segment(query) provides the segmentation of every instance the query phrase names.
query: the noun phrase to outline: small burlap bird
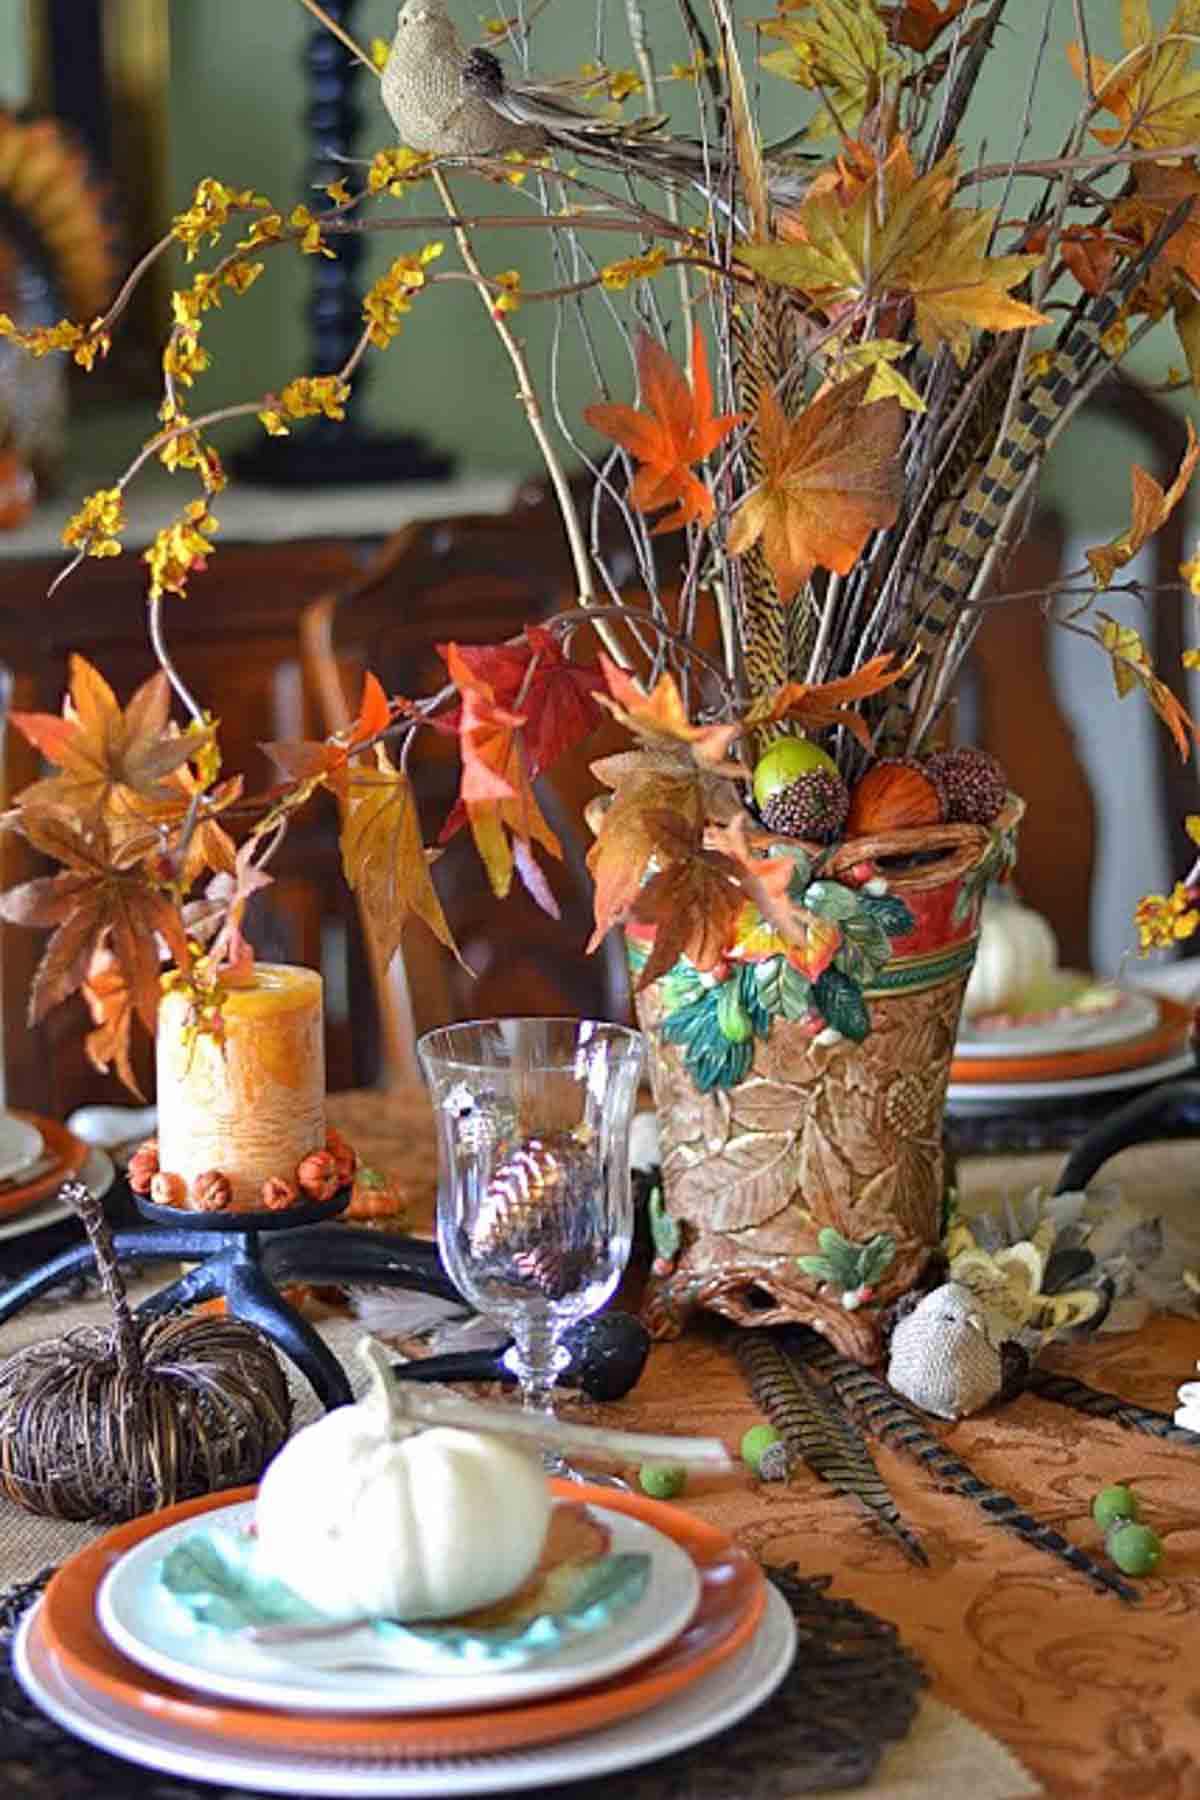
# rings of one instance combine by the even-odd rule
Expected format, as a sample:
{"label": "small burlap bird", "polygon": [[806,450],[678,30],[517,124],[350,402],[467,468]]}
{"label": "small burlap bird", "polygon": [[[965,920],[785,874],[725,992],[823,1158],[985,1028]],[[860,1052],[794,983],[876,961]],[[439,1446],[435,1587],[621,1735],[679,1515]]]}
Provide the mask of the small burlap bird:
{"label": "small burlap bird", "polygon": [[[722,182],[723,158],[697,140],[666,135],[662,114],[619,123],[598,115],[571,99],[572,82],[518,82],[509,79],[498,57],[486,48],[467,49],[442,0],[404,0],[381,80],[382,99],[402,143],[412,150],[438,155],[486,158],[514,153],[536,156],[553,147],[632,174],[644,174],[660,182],[697,183],[708,189]],[[796,186],[786,168],[779,168],[779,182]]]}

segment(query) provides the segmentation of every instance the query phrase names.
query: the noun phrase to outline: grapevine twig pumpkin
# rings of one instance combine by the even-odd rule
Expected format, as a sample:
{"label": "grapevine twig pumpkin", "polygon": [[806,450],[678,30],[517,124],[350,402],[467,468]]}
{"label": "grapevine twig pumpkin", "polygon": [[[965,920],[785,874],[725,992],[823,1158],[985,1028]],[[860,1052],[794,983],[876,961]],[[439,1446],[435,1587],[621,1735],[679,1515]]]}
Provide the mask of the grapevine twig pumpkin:
{"label": "grapevine twig pumpkin", "polygon": [[60,1192],[78,1211],[95,1251],[98,1273],[113,1310],[112,1327],[84,1327],[18,1351],[0,1365],[0,1492],[30,1511],[64,1519],[109,1522],[124,1520],[192,1496],[243,1484],[256,1478],[288,1435],[292,1404],[282,1369],[265,1338],[238,1320],[222,1316],[170,1315],[140,1324],[131,1312],[101,1206],[83,1183],[69,1182]]}

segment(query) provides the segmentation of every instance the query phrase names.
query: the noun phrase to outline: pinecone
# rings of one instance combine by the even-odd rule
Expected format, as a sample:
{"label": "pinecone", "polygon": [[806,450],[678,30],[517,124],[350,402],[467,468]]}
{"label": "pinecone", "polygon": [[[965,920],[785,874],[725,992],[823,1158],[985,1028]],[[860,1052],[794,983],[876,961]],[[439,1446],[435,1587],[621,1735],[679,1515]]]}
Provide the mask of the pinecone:
{"label": "pinecone", "polygon": [[925,765],[930,775],[945,792],[948,818],[952,821],[985,825],[992,823],[1004,806],[1007,797],[1008,785],[1004,770],[996,758],[981,749],[969,746],[960,746],[933,754]]}
{"label": "pinecone", "polygon": [[575,1134],[564,1132],[526,1139],[495,1166],[467,1244],[473,1257],[491,1262],[498,1278],[536,1287],[549,1298],[560,1298],[572,1289],[584,1272],[595,1223],[592,1191],[600,1180],[594,1155],[581,1146]]}
{"label": "pinecone", "polygon": [[841,777],[826,770],[816,769],[805,771],[770,797],[762,807],[762,819],[768,829],[781,835],[819,842],[828,842],[838,837],[845,823],[850,803],[849,791]]}

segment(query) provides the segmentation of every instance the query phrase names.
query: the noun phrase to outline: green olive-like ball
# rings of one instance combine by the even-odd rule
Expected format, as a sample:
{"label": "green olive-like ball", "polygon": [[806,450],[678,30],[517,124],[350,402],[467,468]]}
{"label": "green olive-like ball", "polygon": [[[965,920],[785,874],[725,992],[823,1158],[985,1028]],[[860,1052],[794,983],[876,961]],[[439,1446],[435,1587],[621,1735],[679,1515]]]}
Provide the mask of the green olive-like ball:
{"label": "green olive-like ball", "polygon": [[661,1463],[646,1463],[640,1467],[638,1477],[640,1488],[650,1497],[661,1500],[669,1500],[677,1497],[685,1490],[687,1478],[685,1467],[677,1464]]}
{"label": "green olive-like ball", "polygon": [[749,1428],[744,1434],[741,1441],[740,1452],[744,1464],[755,1474],[759,1474],[762,1455],[771,1445],[779,1441],[780,1434],[775,1427],[767,1423],[761,1423]]}
{"label": "green olive-like ball", "polygon": [[1157,1533],[1147,1526],[1137,1523],[1127,1522],[1118,1525],[1108,1534],[1107,1543],[1109,1554],[1122,1572],[1134,1576],[1147,1576],[1154,1572],[1162,1556],[1162,1545]]}
{"label": "green olive-like ball", "polygon": [[807,739],[798,737],[784,737],[773,742],[756,763],[753,775],[753,791],[755,802],[760,811],[777,792],[791,785],[801,775],[817,769],[837,775],[837,766],[833,758],[817,745]]}
{"label": "green olive-like ball", "polygon": [[1125,1484],[1112,1484],[1102,1489],[1096,1496],[1092,1505],[1092,1516],[1097,1525],[1106,1532],[1117,1520],[1136,1521],[1139,1516],[1139,1504],[1133,1491]]}

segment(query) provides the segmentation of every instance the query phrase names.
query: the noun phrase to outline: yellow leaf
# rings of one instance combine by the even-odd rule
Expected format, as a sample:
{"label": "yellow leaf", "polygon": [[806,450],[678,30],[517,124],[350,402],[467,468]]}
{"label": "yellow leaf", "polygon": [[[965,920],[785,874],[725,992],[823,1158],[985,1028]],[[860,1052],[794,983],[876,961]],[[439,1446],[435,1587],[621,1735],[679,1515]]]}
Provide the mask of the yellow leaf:
{"label": "yellow leaf", "polygon": [[1165,491],[1154,477],[1137,465],[1131,469],[1132,497],[1132,521],[1128,530],[1109,544],[1089,549],[1086,554],[1099,589],[1109,587],[1116,571],[1129,563],[1140,551],[1148,539],[1158,531],[1182,498],[1188,487],[1200,453],[1200,446],[1192,422],[1187,420],[1187,445],[1177,473],[1170,487]]}

